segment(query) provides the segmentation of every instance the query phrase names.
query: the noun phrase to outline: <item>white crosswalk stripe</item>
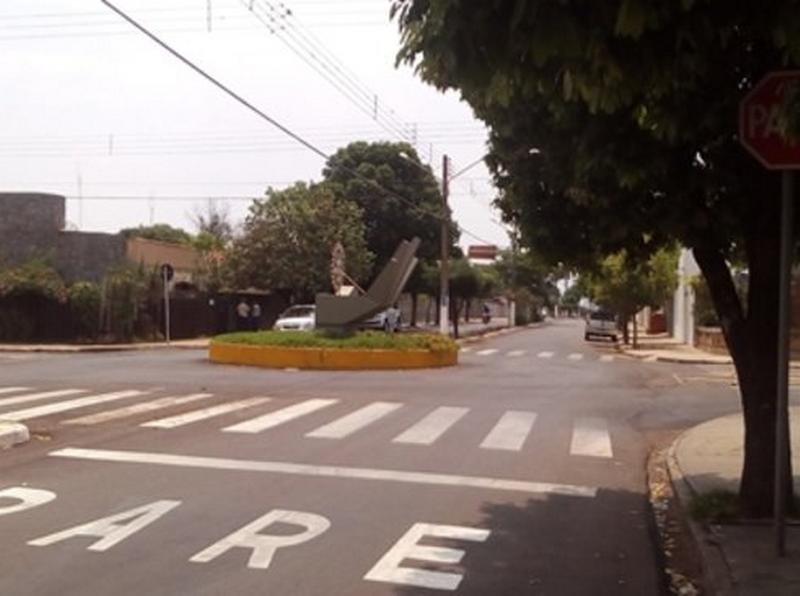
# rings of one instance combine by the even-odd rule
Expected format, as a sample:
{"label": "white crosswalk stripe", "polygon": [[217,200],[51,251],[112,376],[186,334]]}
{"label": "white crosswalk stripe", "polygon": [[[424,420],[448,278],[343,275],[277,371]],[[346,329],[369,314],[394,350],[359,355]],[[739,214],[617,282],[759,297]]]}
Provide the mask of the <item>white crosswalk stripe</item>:
{"label": "white crosswalk stripe", "polygon": [[396,443],[426,445],[430,445],[440,437],[464,416],[469,412],[469,408],[457,407],[439,407],[414,425],[392,440]]}
{"label": "white crosswalk stripe", "polygon": [[574,361],[578,361],[583,359],[584,358],[583,354],[579,353],[572,353],[568,355],[568,359]]}
{"label": "white crosswalk stripe", "polygon": [[480,356],[485,356],[492,355],[498,352],[498,350],[496,349],[486,349],[476,352],[476,354]]}
{"label": "white crosswalk stripe", "polygon": [[464,346],[459,348],[462,353],[467,353],[472,351],[473,348],[469,346]]}
{"label": "white crosswalk stripe", "polygon": [[270,399],[263,397],[246,399],[230,402],[177,415],[147,422],[139,425],[148,428],[172,429],[228,413],[266,403]]}
{"label": "white crosswalk stripe", "polygon": [[528,352],[525,350],[512,350],[514,351],[509,351],[507,354],[508,357],[519,357],[524,355]]}
{"label": "white crosswalk stripe", "polygon": [[306,436],[317,438],[340,439],[350,435],[384,417],[402,407],[402,404],[389,402],[375,402],[371,404],[308,433]]}
{"label": "white crosswalk stripe", "polygon": [[226,432],[251,433],[257,433],[277,426],[327,407],[340,401],[336,399],[311,399],[249,420],[221,429]]}
{"label": "white crosswalk stripe", "polygon": [[553,357],[554,356],[554,352],[548,351],[542,351],[537,354],[538,358],[548,359]]}
{"label": "white crosswalk stripe", "polygon": [[0,399],[0,407],[15,404],[26,403],[34,401],[38,401],[56,397],[64,397],[83,393],[87,393],[87,391],[82,389],[65,389],[61,390],[57,390],[40,392],[7,398]]}
{"label": "white crosswalk stripe", "polygon": [[128,390],[88,396],[75,399],[6,413],[2,415],[3,419],[13,421],[22,421],[79,408],[147,394],[147,391]]}
{"label": "white crosswalk stripe", "polygon": [[0,395],[4,394],[15,393],[29,390],[31,388],[25,387],[2,387],[4,388],[0,388]]}
{"label": "white crosswalk stripe", "polygon": [[611,458],[613,455],[609,431],[606,421],[602,418],[590,417],[585,418],[579,418],[574,421],[572,438],[570,450],[570,455],[575,455],[606,458]]}
{"label": "white crosswalk stripe", "polygon": [[507,411],[485,438],[480,445],[481,448],[486,449],[517,451],[521,449],[531,430],[538,415],[534,412],[516,411]]}
{"label": "white crosswalk stripe", "polygon": [[614,356],[612,355],[602,355],[599,360],[602,362],[611,362],[614,360]]}
{"label": "white crosswalk stripe", "polygon": [[168,407],[181,405],[214,396],[210,393],[198,393],[182,396],[171,396],[160,398],[147,402],[101,412],[64,421],[63,424],[87,425],[96,424],[131,416],[154,411]]}

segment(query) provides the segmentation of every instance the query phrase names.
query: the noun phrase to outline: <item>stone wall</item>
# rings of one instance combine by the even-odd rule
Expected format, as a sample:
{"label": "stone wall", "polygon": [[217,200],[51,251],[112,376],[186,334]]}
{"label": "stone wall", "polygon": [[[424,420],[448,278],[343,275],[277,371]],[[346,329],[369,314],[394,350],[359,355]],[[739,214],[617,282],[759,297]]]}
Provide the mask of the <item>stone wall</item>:
{"label": "stone wall", "polygon": [[57,235],[57,248],[54,259],[55,267],[67,282],[83,280],[99,281],[109,270],[126,262],[126,240],[119,234],[114,234],[62,231]]}

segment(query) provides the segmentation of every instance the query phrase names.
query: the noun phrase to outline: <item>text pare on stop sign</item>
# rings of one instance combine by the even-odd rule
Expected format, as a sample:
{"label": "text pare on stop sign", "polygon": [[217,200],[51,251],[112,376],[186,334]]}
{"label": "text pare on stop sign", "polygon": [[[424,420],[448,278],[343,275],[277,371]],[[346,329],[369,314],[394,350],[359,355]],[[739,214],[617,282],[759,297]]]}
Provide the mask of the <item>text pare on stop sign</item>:
{"label": "text pare on stop sign", "polygon": [[[490,536],[489,529],[418,522],[412,525],[364,575],[363,580],[449,591],[457,590],[463,579],[463,574],[449,570],[433,570],[419,566],[435,564],[450,566],[459,564],[466,554],[465,549],[421,544],[427,538],[447,539],[456,543],[485,542]],[[189,558],[192,563],[207,564],[236,552],[243,553],[247,558],[245,565],[248,569],[265,570],[278,565],[289,549],[314,540],[325,534],[333,525],[328,518],[317,513],[282,509],[273,509],[258,518],[214,542]],[[86,548],[91,551],[105,552],[130,539],[181,505],[183,501],[162,499],[80,523],[28,541],[28,546],[49,547],[75,538],[92,539]],[[17,486],[0,490],[0,524],[4,516],[23,513],[56,501],[56,492],[43,489]],[[279,525],[284,527],[271,533],[269,529]]]}
{"label": "text pare on stop sign", "polygon": [[739,134],[742,145],[763,165],[769,169],[800,169],[800,143],[785,137],[782,130],[781,117],[785,96],[793,90],[800,89],[800,71],[771,72],[757,83],[741,102],[739,109]]}

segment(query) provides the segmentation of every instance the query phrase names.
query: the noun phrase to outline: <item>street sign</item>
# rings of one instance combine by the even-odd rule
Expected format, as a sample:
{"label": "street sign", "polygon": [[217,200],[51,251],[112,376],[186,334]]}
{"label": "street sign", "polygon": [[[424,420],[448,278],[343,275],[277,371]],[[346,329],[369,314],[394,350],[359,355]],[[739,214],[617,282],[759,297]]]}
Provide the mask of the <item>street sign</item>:
{"label": "street sign", "polygon": [[745,97],[740,103],[739,116],[739,135],[741,144],[763,165],[769,169],[800,169],[800,142],[791,142],[784,138],[779,132],[779,121],[780,109],[786,95],[792,88],[800,89],[800,71],[769,72]]}

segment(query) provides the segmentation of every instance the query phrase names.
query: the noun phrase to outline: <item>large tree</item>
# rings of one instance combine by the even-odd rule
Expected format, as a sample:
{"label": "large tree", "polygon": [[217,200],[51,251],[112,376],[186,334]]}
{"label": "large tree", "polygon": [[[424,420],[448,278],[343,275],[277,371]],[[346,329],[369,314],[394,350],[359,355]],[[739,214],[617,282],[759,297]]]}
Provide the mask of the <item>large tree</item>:
{"label": "large tree", "polygon": [[360,210],[354,203],[336,198],[325,186],[297,183],[287,189],[267,191],[266,199],[254,201],[244,224],[243,234],[235,240],[230,257],[230,264],[235,284],[241,287],[255,287],[289,292],[293,301],[313,301],[316,292],[331,291],[331,248],[340,241],[346,252],[346,271],[355,280],[363,283],[371,271],[374,256],[367,250]]}
{"label": "large tree", "polygon": [[[643,259],[674,240],[691,247],[708,284],[739,377],[745,424],[745,459],[739,493],[747,515],[769,515],[773,502],[779,231],[778,177],[762,169],[738,144],[736,129],[738,102],[766,72],[800,66],[800,1],[770,0],[756,3],[701,0],[637,0],[593,1],[515,0],[468,4],[450,0],[397,0],[395,5],[404,39],[399,59],[415,63],[423,79],[441,88],[456,88],[491,129],[491,166],[501,190],[500,205],[507,219],[519,224],[524,241],[555,260],[580,266],[624,248],[631,259]],[[751,276],[745,303],[736,292],[727,261],[735,255],[742,257]],[[796,132],[797,115],[786,110],[787,131]],[[792,477],[789,457],[782,475]]]}

